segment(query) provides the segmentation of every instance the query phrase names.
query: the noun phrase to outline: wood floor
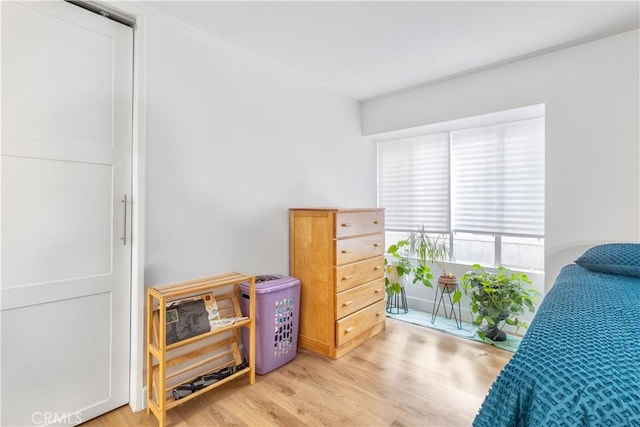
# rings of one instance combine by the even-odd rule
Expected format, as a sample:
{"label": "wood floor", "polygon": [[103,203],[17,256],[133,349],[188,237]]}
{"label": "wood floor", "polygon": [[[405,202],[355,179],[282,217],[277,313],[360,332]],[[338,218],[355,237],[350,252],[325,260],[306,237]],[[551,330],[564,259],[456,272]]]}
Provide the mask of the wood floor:
{"label": "wood floor", "polygon": [[[247,378],[241,378],[169,411],[167,426],[451,426],[470,426],[477,411],[491,384],[513,354],[490,345],[462,339],[396,320],[388,318],[386,330],[338,360],[331,360],[304,350],[299,350],[295,360],[264,376],[258,376],[254,386],[249,386]],[[112,426],[157,426],[156,418],[143,412],[134,413],[126,406],[85,423],[85,427]]]}

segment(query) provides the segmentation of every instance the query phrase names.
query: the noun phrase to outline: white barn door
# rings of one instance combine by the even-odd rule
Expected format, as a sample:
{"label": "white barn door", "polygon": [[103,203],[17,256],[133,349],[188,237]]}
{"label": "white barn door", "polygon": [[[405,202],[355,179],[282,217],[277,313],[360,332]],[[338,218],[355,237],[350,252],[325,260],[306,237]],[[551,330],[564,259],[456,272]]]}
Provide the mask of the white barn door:
{"label": "white barn door", "polygon": [[0,199],[1,283],[1,425],[74,425],[129,402],[131,243],[130,239],[132,119],[133,29],[65,2],[0,2],[1,9],[1,182]]}

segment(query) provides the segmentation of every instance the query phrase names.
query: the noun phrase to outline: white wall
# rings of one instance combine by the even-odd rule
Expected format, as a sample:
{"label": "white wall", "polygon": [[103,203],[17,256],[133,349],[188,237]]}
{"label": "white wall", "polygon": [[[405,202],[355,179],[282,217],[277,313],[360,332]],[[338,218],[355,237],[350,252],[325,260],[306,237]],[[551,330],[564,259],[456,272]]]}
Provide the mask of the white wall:
{"label": "white wall", "polygon": [[370,207],[376,204],[375,184],[376,176],[375,146],[361,139],[359,104],[301,79],[236,48],[154,10],[150,10],[146,20],[146,90],[147,94],[146,141],[146,248],[145,281],[149,286],[233,271],[256,274],[289,272],[288,207]]}
{"label": "white wall", "polygon": [[369,135],[542,103],[546,105],[546,228],[545,232],[546,288],[550,288],[562,265],[572,262],[590,243],[604,241],[640,241],[640,140],[639,31],[635,30],[452,80],[364,102],[362,106],[363,133]]}

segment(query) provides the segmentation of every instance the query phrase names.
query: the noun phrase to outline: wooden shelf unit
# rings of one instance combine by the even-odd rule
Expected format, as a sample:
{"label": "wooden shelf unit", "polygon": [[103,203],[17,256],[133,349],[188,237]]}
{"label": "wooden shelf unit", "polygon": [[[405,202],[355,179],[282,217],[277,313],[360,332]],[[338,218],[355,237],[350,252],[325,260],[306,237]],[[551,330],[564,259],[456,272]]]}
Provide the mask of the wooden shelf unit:
{"label": "wooden shelf unit", "polygon": [[[160,427],[164,427],[166,423],[166,411],[205,393],[243,375],[248,375],[250,385],[255,384],[255,277],[238,273],[229,273],[195,280],[157,287],[147,288],[146,314],[146,345],[147,413],[153,413],[158,420]],[[166,320],[166,309],[167,303],[213,292],[221,318],[242,317],[240,305],[238,299],[239,292],[238,285],[244,282],[249,283],[250,291],[249,318],[226,326],[213,329],[209,332],[166,345]],[[191,381],[205,374],[214,372],[227,366],[236,366],[243,362],[240,346],[241,339],[240,328],[249,328],[249,343],[244,343],[249,349],[249,366],[234,373],[227,377],[177,400],[171,399],[171,390],[177,386]],[[213,337],[227,333],[217,340]]]}

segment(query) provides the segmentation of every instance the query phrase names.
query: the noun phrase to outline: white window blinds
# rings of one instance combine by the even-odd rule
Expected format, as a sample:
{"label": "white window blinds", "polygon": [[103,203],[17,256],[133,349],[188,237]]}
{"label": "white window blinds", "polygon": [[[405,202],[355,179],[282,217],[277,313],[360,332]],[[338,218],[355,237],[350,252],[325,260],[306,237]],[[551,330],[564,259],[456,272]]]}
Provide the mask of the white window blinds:
{"label": "white window blinds", "polygon": [[466,232],[492,233],[506,235],[540,237],[544,237],[544,118],[529,119],[490,126],[472,128],[451,132],[452,196],[452,230]]}
{"label": "white window blinds", "polygon": [[385,221],[387,230],[415,230],[419,225],[424,225],[426,229],[433,232],[448,233],[450,229],[449,140],[449,132],[380,142],[378,144],[378,206],[385,207]]}

